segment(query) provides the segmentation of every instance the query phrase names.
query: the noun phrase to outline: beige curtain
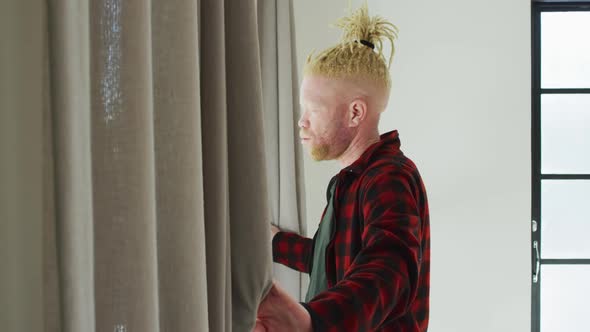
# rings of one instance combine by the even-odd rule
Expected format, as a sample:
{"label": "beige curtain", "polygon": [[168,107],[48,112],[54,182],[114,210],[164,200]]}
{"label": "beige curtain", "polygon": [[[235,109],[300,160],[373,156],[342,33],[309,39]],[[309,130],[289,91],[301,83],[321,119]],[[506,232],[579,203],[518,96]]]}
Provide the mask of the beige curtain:
{"label": "beige curtain", "polygon": [[11,1],[1,0],[0,5],[0,331],[41,331],[43,325],[42,248],[42,152],[42,121],[41,117],[43,106],[43,50],[44,12],[41,1]]}
{"label": "beige curtain", "polygon": [[[2,153],[2,157],[24,156],[10,165],[15,189],[31,181],[14,200],[17,204],[1,221],[20,238],[8,243],[9,249],[23,252],[25,230],[32,253],[21,271],[15,271],[2,286],[27,285],[16,277],[43,260],[43,285],[26,290],[32,295],[10,313],[44,317],[43,331],[249,331],[254,323],[257,306],[270,286],[271,271],[268,223],[271,219],[267,193],[266,162],[264,149],[262,84],[256,1],[180,0],[68,0],[38,1],[28,7],[13,0],[14,8],[2,17],[21,14],[10,22],[13,34],[16,26],[32,32],[34,47],[28,48],[15,38],[14,58],[2,59],[3,69],[6,61],[24,61],[2,81],[21,82],[12,104],[2,105],[2,129],[17,123],[35,130],[32,144]],[[40,327],[16,317],[6,331],[40,331]],[[19,130],[6,132],[12,140],[26,136]],[[30,171],[20,167],[39,159]],[[33,73],[24,77],[18,68],[26,68]],[[31,114],[19,112],[19,106],[27,106]],[[2,297],[2,307],[15,305]],[[15,290],[11,298],[17,298],[24,287]],[[22,152],[31,146],[30,159]],[[43,243],[43,255],[34,246]],[[27,280],[35,285],[41,280]]]}
{"label": "beige curtain", "polygon": [[[262,70],[262,79],[264,110],[264,119],[269,200],[271,204],[272,221],[281,227],[302,234],[306,233],[305,210],[305,203],[301,149],[297,127],[299,101],[297,92],[298,80],[296,68],[295,47],[293,35],[292,1],[276,0],[258,1],[258,15]],[[303,300],[307,286],[305,276],[280,264],[273,264],[274,278],[294,297]]]}

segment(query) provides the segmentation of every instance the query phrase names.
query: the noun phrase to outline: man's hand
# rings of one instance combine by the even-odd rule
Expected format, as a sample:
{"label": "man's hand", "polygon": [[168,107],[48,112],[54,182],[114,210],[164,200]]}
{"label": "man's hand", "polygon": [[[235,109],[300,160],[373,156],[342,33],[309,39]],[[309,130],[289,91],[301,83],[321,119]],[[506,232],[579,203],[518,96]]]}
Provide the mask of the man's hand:
{"label": "man's hand", "polygon": [[267,295],[258,308],[258,312],[256,324],[253,332],[312,332],[311,317],[305,308],[294,299],[292,298],[275,282]]}
{"label": "man's hand", "polygon": [[271,230],[272,234],[271,239],[273,238],[276,233],[280,232],[280,229],[274,225],[271,224]]}

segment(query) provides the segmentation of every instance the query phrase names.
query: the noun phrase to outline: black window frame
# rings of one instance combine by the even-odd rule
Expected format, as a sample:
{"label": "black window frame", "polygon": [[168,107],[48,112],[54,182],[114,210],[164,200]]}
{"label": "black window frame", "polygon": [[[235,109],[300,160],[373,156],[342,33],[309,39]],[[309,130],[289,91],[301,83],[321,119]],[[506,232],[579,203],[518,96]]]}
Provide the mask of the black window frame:
{"label": "black window frame", "polygon": [[[544,259],[540,256],[542,247],[541,236],[541,186],[542,180],[552,179],[567,180],[590,180],[590,174],[542,174],[541,169],[541,95],[546,94],[590,94],[590,88],[571,88],[545,89],[541,88],[541,12],[590,11],[590,1],[549,1],[533,0],[531,8],[532,60],[532,112],[531,116],[532,182],[532,202],[531,257],[532,265],[531,292],[532,296],[531,311],[531,332],[541,332],[541,291],[542,276],[539,269],[543,265],[574,265],[579,264],[590,265],[590,259]],[[534,276],[538,278],[535,283]]]}

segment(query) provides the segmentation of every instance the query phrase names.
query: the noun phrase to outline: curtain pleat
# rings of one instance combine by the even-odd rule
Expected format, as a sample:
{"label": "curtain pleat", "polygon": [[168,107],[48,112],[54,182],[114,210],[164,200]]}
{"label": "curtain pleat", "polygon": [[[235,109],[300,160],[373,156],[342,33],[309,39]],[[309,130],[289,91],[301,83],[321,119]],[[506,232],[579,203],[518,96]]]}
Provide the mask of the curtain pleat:
{"label": "curtain pleat", "polygon": [[[304,189],[301,181],[302,173],[302,162],[297,127],[297,115],[298,99],[294,92],[298,82],[294,55],[294,42],[292,36],[291,1],[258,1],[258,30],[260,41],[264,111],[265,142],[266,146],[268,189],[272,222],[287,230],[305,234],[304,205]],[[305,292],[302,282],[302,274],[279,264],[273,264],[274,277],[291,296],[303,300],[300,294]]]}
{"label": "curtain pleat", "polygon": [[136,0],[106,0],[92,2],[90,10],[91,43],[92,139],[93,192],[94,224],[96,327],[97,331],[159,331],[159,317],[157,236],[153,85],[151,31],[151,2]]}
{"label": "curtain pleat", "polygon": [[199,13],[200,63],[200,89],[202,116],[203,170],[204,195],[206,199],[205,210],[205,219],[213,222],[205,223],[206,241],[207,279],[209,286],[209,315],[210,331],[231,331],[231,264],[229,234],[229,205],[227,121],[226,81],[225,30],[224,2],[216,0],[201,0]]}
{"label": "curtain pleat", "polygon": [[255,313],[261,300],[269,289],[272,276],[269,235],[270,209],[268,204],[262,106],[262,92],[260,59],[257,26],[256,1],[228,1],[225,8],[226,36],[225,41],[227,101],[229,187],[232,294],[232,331],[247,331],[253,327],[254,319],[238,319]]}
{"label": "curtain pleat", "polygon": [[43,222],[43,190],[42,175],[43,123],[42,118],[44,105],[43,94],[45,81],[44,58],[46,54],[43,48],[45,41],[46,9],[43,1],[14,1],[2,0],[0,4],[0,330],[20,332],[41,330],[43,322],[42,236]]}
{"label": "curtain pleat", "polygon": [[[208,327],[208,303],[212,297],[207,292],[207,274],[203,272],[203,266],[208,269],[219,262],[206,263],[206,242],[205,225],[209,219],[204,219],[203,162],[201,130],[201,118],[198,40],[198,24],[194,18],[198,3],[194,0],[154,0],[152,4],[152,48],[153,62],[155,147],[156,169],[157,216],[160,320],[161,331],[206,331]],[[214,276],[218,279],[224,277],[222,273]]]}
{"label": "curtain pleat", "polygon": [[55,215],[47,216],[48,228],[53,228],[55,236],[50,232],[45,234],[49,243],[55,240],[56,258],[55,264],[58,268],[59,292],[60,316],[63,331],[95,331],[93,219],[93,207],[91,139],[90,76],[89,68],[90,50],[89,46],[88,1],[57,1],[48,3],[48,18],[60,17],[60,20],[48,19],[50,81],[48,85],[50,106],[48,119],[52,137],[54,187],[48,191],[55,194],[53,198]]}

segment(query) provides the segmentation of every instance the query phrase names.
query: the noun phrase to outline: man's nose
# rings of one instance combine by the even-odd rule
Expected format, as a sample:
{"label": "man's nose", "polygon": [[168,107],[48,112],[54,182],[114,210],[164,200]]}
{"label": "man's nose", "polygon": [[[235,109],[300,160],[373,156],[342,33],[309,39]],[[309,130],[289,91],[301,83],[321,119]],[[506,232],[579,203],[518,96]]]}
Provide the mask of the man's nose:
{"label": "man's nose", "polygon": [[298,126],[301,128],[307,128],[309,124],[306,118],[305,119],[305,114],[302,114],[300,118],[299,117]]}

